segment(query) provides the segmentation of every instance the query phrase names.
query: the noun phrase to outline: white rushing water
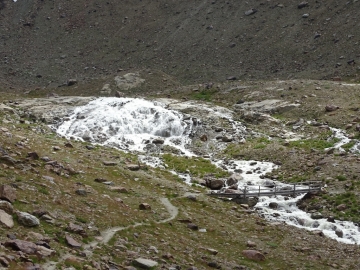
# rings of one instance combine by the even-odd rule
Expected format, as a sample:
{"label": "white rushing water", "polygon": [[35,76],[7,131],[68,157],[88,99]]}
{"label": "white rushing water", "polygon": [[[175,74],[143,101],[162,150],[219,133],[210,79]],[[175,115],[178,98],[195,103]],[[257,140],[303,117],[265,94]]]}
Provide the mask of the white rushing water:
{"label": "white rushing water", "polygon": [[334,128],[330,128],[330,129],[333,133],[333,137],[338,139],[339,141],[332,147],[335,148],[342,152],[346,152],[345,151],[343,148],[343,146],[351,142],[353,142],[354,145],[349,149],[350,152],[355,153],[360,153],[360,141],[355,139],[350,139],[348,134],[343,130]]}
{"label": "white rushing water", "polygon": [[153,142],[160,141],[159,143],[171,146],[178,149],[184,153],[188,152],[184,147],[190,140],[188,136],[191,132],[192,126],[192,119],[184,119],[183,115],[176,111],[166,109],[162,103],[130,98],[100,98],[90,102],[84,106],[76,108],[73,114],[61,125],[57,129],[57,133],[67,137],[99,144],[112,146],[124,150],[143,152],[146,146]]}
{"label": "white rushing water", "polygon": [[[200,106],[195,104],[181,103],[163,105],[161,102],[127,98],[99,98],[81,107],[76,108],[73,114],[57,128],[57,132],[66,137],[114,147],[128,151],[145,152],[137,156],[140,162],[163,169],[167,169],[167,165],[163,161],[159,152],[155,152],[154,156],[152,151],[147,151],[149,146],[157,140],[163,140],[164,144],[176,148],[183,154],[191,156],[197,156],[185,148],[191,141],[189,136],[193,131],[195,118],[183,115],[173,107],[179,107]],[[268,197],[260,197],[256,207],[259,213],[265,218],[272,221],[283,222],[290,225],[309,230],[320,230],[327,236],[342,242],[352,244],[360,244],[360,235],[359,228],[353,222],[339,221],[330,222],[323,218],[314,220],[311,215],[299,209],[296,204],[305,194],[294,197],[285,197],[280,195]],[[237,184],[238,192],[245,190],[249,193],[257,193],[260,187],[262,191],[291,190],[294,186],[265,178],[266,174],[279,167],[271,162],[236,160],[212,160],[214,164],[230,172],[239,174],[241,179]],[[232,115],[228,111],[214,110],[204,107],[210,114],[217,113],[224,119],[229,120],[235,132],[243,132],[244,128],[242,124],[232,119]],[[338,148],[351,141],[343,130],[332,129],[334,136],[340,140],[334,147]],[[185,183],[191,184],[191,174],[181,174],[171,171],[183,179]],[[355,141],[353,152],[360,148],[359,142]],[[295,188],[307,190],[309,186],[298,186]],[[270,207],[269,203],[276,203],[276,207]],[[167,106],[174,108],[170,110]]]}

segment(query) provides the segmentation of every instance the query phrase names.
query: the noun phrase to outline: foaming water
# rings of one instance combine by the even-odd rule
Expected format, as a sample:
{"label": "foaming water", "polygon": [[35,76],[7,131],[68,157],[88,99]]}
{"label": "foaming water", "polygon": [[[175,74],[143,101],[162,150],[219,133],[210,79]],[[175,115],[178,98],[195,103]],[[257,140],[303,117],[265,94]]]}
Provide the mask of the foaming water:
{"label": "foaming water", "polygon": [[90,102],[84,106],[76,108],[73,114],[61,125],[57,129],[57,133],[67,137],[99,144],[112,146],[123,150],[138,151],[144,151],[145,147],[151,143],[156,143],[169,145],[179,149],[183,152],[187,152],[185,146],[190,140],[188,136],[191,132],[192,127],[192,123],[191,119],[184,119],[182,114],[176,111],[166,109],[163,103],[147,101],[142,99],[122,98],[100,98]]}
{"label": "foaming water", "polygon": [[[193,119],[178,112],[174,107],[196,105],[194,104],[172,104],[174,110],[168,109],[163,103],[147,101],[142,99],[120,98],[99,98],[81,107],[76,108],[73,114],[56,129],[58,133],[67,137],[98,144],[110,146],[129,151],[147,152],[138,156],[140,162],[163,169],[167,168],[156,149],[155,144],[164,144],[176,148],[183,154],[191,156],[197,156],[184,147],[191,142],[190,136],[193,132]],[[313,219],[310,214],[300,210],[296,204],[304,195],[300,195],[294,198],[277,195],[270,197],[260,197],[256,207],[260,215],[269,220],[280,222],[308,230],[321,230],[325,235],[338,241],[350,244],[360,244],[360,234],[359,229],[353,222],[339,221],[335,220],[331,222],[326,219]],[[235,160],[226,161],[222,160],[213,160],[214,164],[230,172],[239,174],[241,176],[237,186],[238,191],[246,189],[247,194],[254,193],[254,197],[260,188],[271,191],[275,188],[281,189],[290,189],[294,186],[265,178],[265,174],[279,167],[270,162]],[[233,120],[231,111],[215,109],[205,107],[209,115],[216,115],[228,120],[233,129],[233,134],[242,134],[245,129],[241,123]],[[350,140],[345,132],[337,129],[332,129],[334,136],[340,140],[334,147],[339,149]],[[178,172],[170,171],[184,180],[188,184],[192,183],[190,174],[179,174]],[[355,144],[351,151],[356,152],[360,149],[359,141],[355,140]],[[303,188],[305,194],[308,186],[296,186],[297,190]],[[276,207],[270,207],[270,203],[276,203]]]}
{"label": "foaming water", "polygon": [[349,150],[350,152],[359,154],[360,152],[360,141],[355,139],[351,140],[346,132],[346,131],[339,129],[334,128],[330,128],[330,129],[333,133],[333,137],[334,137],[340,140],[334,145],[334,148],[338,149],[343,152],[345,152],[345,150],[341,147],[351,142],[354,142],[354,144]]}

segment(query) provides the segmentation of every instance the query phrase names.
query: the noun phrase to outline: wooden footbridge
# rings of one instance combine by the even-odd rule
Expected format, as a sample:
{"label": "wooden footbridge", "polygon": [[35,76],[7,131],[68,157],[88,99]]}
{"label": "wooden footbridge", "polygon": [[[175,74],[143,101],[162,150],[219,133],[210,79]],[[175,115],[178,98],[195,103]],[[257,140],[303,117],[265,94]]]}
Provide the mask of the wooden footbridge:
{"label": "wooden footbridge", "polygon": [[207,194],[210,196],[224,198],[239,199],[244,199],[252,197],[271,196],[275,196],[279,195],[286,196],[294,196],[299,194],[308,193],[315,193],[321,191],[323,187],[322,181],[308,181],[306,182],[302,182],[290,184],[279,186],[268,187],[264,186],[246,186],[241,188],[243,189],[236,190],[232,193],[233,192],[219,192],[213,191]]}

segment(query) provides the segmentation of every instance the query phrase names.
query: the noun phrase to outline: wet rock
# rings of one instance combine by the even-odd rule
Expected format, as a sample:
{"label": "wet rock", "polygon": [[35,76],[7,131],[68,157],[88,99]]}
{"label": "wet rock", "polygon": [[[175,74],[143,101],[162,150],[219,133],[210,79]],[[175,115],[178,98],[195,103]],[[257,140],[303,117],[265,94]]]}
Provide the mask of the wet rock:
{"label": "wet rock", "polygon": [[115,97],[120,98],[125,97],[125,94],[123,92],[117,91],[115,93]]}
{"label": "wet rock", "polygon": [[232,174],[226,181],[226,185],[228,186],[231,186],[236,184],[240,181],[243,180],[243,176],[242,178],[241,174],[237,173]]}
{"label": "wet rock", "polygon": [[79,248],[81,247],[81,243],[78,242],[73,238],[69,235],[67,235],[66,234],[65,239],[68,245],[75,248]]}
{"label": "wet rock", "polygon": [[139,210],[151,210],[151,206],[147,203],[141,203],[139,206]]}
{"label": "wet rock", "polygon": [[205,183],[207,187],[213,190],[220,190],[225,185],[224,180],[220,179],[212,178],[205,178]]}
{"label": "wet rock", "polygon": [[343,231],[340,229],[336,229],[335,234],[340,238],[344,237],[343,236]]}
{"label": "wet rock", "polygon": [[335,218],[333,216],[329,216],[327,219],[328,222],[335,223]]}
{"label": "wet rock", "polygon": [[151,142],[154,144],[164,144],[164,139],[160,138],[156,138]]}
{"label": "wet rock", "polygon": [[6,212],[6,213],[11,215],[12,213],[13,215],[14,210],[12,204],[11,204],[7,201],[1,201],[0,199],[0,209]]}
{"label": "wet rock", "polygon": [[258,261],[263,261],[265,260],[265,256],[260,252],[255,250],[243,250],[242,252],[243,256],[251,260]]}
{"label": "wet rock", "polygon": [[138,258],[133,261],[134,266],[136,266],[143,269],[152,269],[156,267],[157,267],[158,263],[155,261],[143,258]]}
{"label": "wet rock", "polygon": [[278,207],[278,203],[274,202],[270,202],[269,204],[269,208],[273,209],[277,209]]}
{"label": "wet rock", "polygon": [[0,188],[0,199],[8,201],[11,203],[13,203],[16,199],[15,189],[8,185],[1,185]]}
{"label": "wet rock", "polygon": [[6,227],[7,228],[12,228],[14,225],[13,219],[11,215],[10,215],[4,211],[0,209],[0,224]]}
{"label": "wet rock", "polygon": [[17,212],[18,220],[19,223],[27,227],[32,227],[40,225],[40,223],[39,219],[32,215],[26,212]]}
{"label": "wet rock", "polygon": [[311,215],[312,220],[313,219],[319,219],[323,218],[323,215],[321,213],[317,212],[313,213]]}
{"label": "wet rock", "polygon": [[323,237],[325,236],[323,232],[320,230],[315,230],[311,232],[313,235],[317,235]]}
{"label": "wet rock", "polygon": [[271,188],[275,187],[275,183],[273,181],[269,180],[265,180],[263,184],[263,186]]}

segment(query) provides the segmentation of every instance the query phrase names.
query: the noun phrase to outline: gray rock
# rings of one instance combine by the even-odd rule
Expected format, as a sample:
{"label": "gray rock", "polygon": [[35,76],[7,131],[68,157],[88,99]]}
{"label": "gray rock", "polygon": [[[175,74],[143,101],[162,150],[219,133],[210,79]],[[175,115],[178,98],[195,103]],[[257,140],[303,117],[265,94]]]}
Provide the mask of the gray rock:
{"label": "gray rock", "polygon": [[222,179],[208,178],[209,179],[205,179],[206,186],[213,190],[218,190],[222,188],[223,186],[224,188],[224,181]]}
{"label": "gray rock", "polygon": [[278,207],[278,203],[274,202],[270,202],[269,204],[269,208],[273,209],[277,209]]}
{"label": "gray rock", "polygon": [[10,201],[8,202],[13,203],[16,199],[15,189],[8,185],[1,185],[0,188],[0,199]]}
{"label": "gray rock", "polygon": [[128,73],[122,76],[116,76],[115,79],[116,86],[121,90],[127,90],[140,86],[145,80],[139,77],[141,76],[137,73]]}
{"label": "gray rock", "polygon": [[312,220],[313,219],[319,219],[323,218],[323,215],[321,213],[317,212],[313,213],[311,215]]}
{"label": "gray rock", "polygon": [[344,237],[343,236],[343,231],[340,229],[336,229],[335,234],[340,238]]}
{"label": "gray rock", "polygon": [[40,223],[39,219],[32,215],[26,212],[17,212],[18,220],[19,223],[27,227],[32,227],[40,225]]}
{"label": "gray rock", "polygon": [[111,94],[112,90],[110,87],[110,84],[105,84],[102,88],[100,92],[101,95],[105,95],[107,96]]}
{"label": "gray rock", "polygon": [[243,176],[242,178],[241,174],[237,173],[232,174],[226,181],[226,185],[228,186],[231,186],[236,184],[240,181],[243,180]]}
{"label": "gray rock", "polygon": [[138,258],[133,261],[134,266],[135,266],[145,269],[151,269],[157,266],[159,264],[155,261],[143,258]]}
{"label": "gray rock", "polygon": [[12,213],[13,215],[14,210],[12,204],[7,201],[1,201],[0,199],[0,209],[6,212],[6,213],[11,215]]}
{"label": "gray rock", "polygon": [[78,242],[70,236],[68,235],[66,235],[65,238],[68,245],[75,248],[80,248],[82,246],[81,243]]}
{"label": "gray rock", "polygon": [[245,13],[246,16],[252,15],[256,13],[258,11],[255,9],[249,9],[251,10],[247,10]]}
{"label": "gray rock", "polygon": [[83,196],[87,196],[87,191],[84,189],[78,189],[74,192],[78,195]]}
{"label": "gray rock", "polygon": [[299,4],[298,5],[298,9],[301,9],[305,7],[308,7],[308,2],[304,1]]}
{"label": "gray rock", "polygon": [[103,161],[103,164],[106,166],[116,166],[118,163],[114,161]]}
{"label": "gray rock", "polygon": [[243,256],[251,260],[258,261],[263,261],[265,260],[265,256],[260,252],[256,250],[243,250],[242,253]]}
{"label": "gray rock", "polygon": [[0,209],[0,224],[8,228],[12,228],[14,225],[13,219],[11,215],[10,215],[4,211]]}
{"label": "gray rock", "polygon": [[233,137],[229,135],[226,135],[222,137],[222,141],[225,142],[232,142],[233,141]]}

